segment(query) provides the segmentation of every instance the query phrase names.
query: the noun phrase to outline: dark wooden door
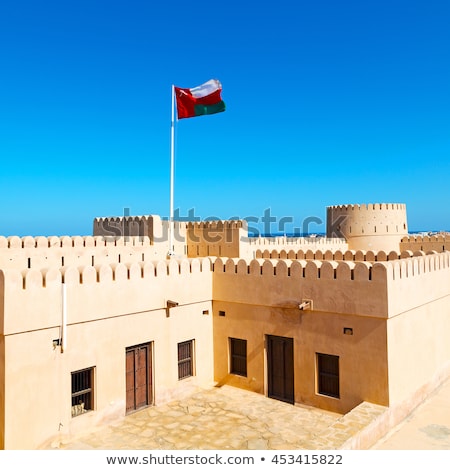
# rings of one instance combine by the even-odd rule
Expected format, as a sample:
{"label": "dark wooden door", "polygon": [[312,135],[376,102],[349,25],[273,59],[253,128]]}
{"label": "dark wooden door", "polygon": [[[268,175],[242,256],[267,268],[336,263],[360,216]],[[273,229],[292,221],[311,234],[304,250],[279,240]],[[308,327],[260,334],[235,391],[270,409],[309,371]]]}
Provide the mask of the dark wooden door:
{"label": "dark wooden door", "polygon": [[145,344],[127,348],[126,353],[126,414],[152,404],[152,375],[151,344]]}
{"label": "dark wooden door", "polygon": [[293,339],[279,336],[267,336],[268,379],[268,396],[279,400],[294,404],[294,372],[293,349]]}

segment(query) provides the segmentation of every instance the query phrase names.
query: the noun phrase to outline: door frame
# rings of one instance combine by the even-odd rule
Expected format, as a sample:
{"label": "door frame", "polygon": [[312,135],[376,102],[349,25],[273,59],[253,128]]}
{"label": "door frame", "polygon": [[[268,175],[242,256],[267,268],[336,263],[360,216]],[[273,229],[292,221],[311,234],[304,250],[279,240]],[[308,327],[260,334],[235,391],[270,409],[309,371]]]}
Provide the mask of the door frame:
{"label": "door frame", "polygon": [[[295,403],[295,382],[294,351],[294,339],[291,337],[287,337],[275,335],[265,335],[266,355],[266,371],[267,397],[275,399],[288,403],[293,404]],[[285,393],[281,396],[273,393],[273,359],[272,355],[273,351],[273,341],[279,341],[283,343],[284,350],[283,353],[283,360],[284,370],[282,371],[283,379],[283,387],[286,391],[287,380],[292,381],[292,388],[289,393]],[[286,352],[290,353],[291,367],[286,362]],[[290,352],[286,350],[286,345],[290,348]],[[290,373],[290,378],[286,375]]]}
{"label": "door frame", "polygon": [[[153,357],[154,359],[153,348],[153,342],[143,343],[125,348],[125,414],[130,414],[145,408],[154,404],[154,378],[153,374],[154,368]],[[127,354],[138,350],[146,347],[147,352],[146,355],[146,371],[147,379],[146,388],[147,386],[146,395],[146,404],[137,408],[136,407],[136,394],[134,397],[134,409],[127,409],[128,404],[127,399],[128,384],[127,379]],[[134,393],[136,393],[136,374],[134,376]],[[136,373],[136,367],[133,371]]]}

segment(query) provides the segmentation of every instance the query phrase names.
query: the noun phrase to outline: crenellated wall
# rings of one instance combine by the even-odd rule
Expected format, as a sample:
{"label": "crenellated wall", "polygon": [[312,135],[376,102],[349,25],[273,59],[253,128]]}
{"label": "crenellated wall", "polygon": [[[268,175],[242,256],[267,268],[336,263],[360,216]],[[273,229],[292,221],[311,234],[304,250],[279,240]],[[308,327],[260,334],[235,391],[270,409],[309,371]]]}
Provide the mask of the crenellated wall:
{"label": "crenellated wall", "polygon": [[139,262],[157,259],[165,259],[167,248],[151,244],[149,237],[130,236],[124,237],[85,236],[42,237],[14,237],[0,237],[0,268],[8,268],[24,269],[33,268],[40,269],[54,267],[93,265],[104,263]]}
{"label": "crenellated wall", "polygon": [[[162,258],[167,256],[169,249],[170,232],[169,231],[170,224],[168,220],[163,220],[157,215],[149,215],[145,216],[104,217],[95,218],[93,222],[93,235],[107,238],[130,237],[149,237],[151,245],[155,246],[155,253]],[[187,256],[186,228],[186,222],[178,221],[172,221],[174,250],[178,256]]]}
{"label": "crenellated wall", "polygon": [[343,251],[339,250],[333,251],[329,249],[325,251],[308,249],[308,250],[301,249],[297,251],[292,249],[288,251],[284,250],[272,249],[274,250],[257,250],[255,254],[255,258],[274,259],[305,259],[309,260],[346,261],[366,261],[370,262],[381,261],[387,261],[425,255],[425,252],[414,252],[406,250],[400,253],[396,251],[392,251],[388,253],[381,251],[376,252],[363,250],[349,250]]}
{"label": "crenellated wall", "polygon": [[248,304],[278,306],[297,309],[303,298],[313,300],[313,311],[325,311],[374,316],[383,318],[387,316],[386,277],[386,266],[381,263],[372,264],[365,262],[302,260],[273,260],[255,259],[249,262],[241,259],[224,259],[218,258],[213,265],[214,274],[213,299]]}
{"label": "crenellated wall", "polygon": [[190,257],[216,256],[225,257],[236,257],[245,256],[246,241],[248,236],[247,223],[243,220],[212,220],[214,221],[190,222],[186,226],[187,240],[187,255]]}
{"label": "crenellated wall", "polygon": [[[295,364],[295,402],[343,413],[366,401],[386,406],[393,404],[416,404],[450,365],[450,264],[449,239],[442,235],[431,237],[407,236],[405,204],[368,204],[328,207],[330,235],[338,228],[344,238],[249,238],[245,221],[175,222],[176,257],[168,260],[168,223],[157,216],[95,218],[93,237],[0,237],[0,448],[37,448],[50,438],[56,441],[125,415],[125,353],[128,347],[151,344],[154,404],[178,398],[198,386],[226,383],[268,395],[268,336],[292,338]],[[95,367],[95,409],[91,412],[71,418],[71,372]],[[317,389],[317,353],[339,357],[339,398],[319,394]],[[247,340],[247,376],[230,374],[230,338]],[[195,373],[186,380],[178,380],[178,343],[192,340],[195,353]],[[24,433],[24,423],[40,423],[30,427]]]}
{"label": "crenellated wall", "polygon": [[450,251],[450,234],[437,234],[432,236],[424,235],[410,235],[403,237],[401,241],[400,246],[402,250],[420,251],[427,252],[434,251],[439,252],[446,251]]}
{"label": "crenellated wall", "polygon": [[278,237],[250,237],[248,240],[249,245],[256,257],[258,257],[258,252],[262,252],[266,250],[283,250],[287,252],[294,250],[330,251],[333,252],[339,250],[344,251],[348,250],[348,244],[345,239],[341,238],[308,237],[291,237],[282,236]]}
{"label": "crenellated wall", "polygon": [[348,243],[349,249],[355,250],[362,249],[377,251],[381,250],[386,251],[400,251],[399,245],[402,237],[408,234],[406,208],[406,204],[390,203],[384,203],[380,204],[342,205],[331,206],[327,207],[327,237],[343,237]]}
{"label": "crenellated wall", "polygon": [[[385,263],[376,263],[339,261],[255,259],[249,262],[241,259],[217,259],[214,263],[213,290],[215,369],[215,380],[221,384],[225,383],[268,395],[266,354],[268,335],[292,338],[295,367],[294,376],[295,402],[322,408],[341,413],[346,413],[364,400],[385,405],[389,403],[388,388],[388,372],[386,338],[386,319],[388,315],[387,283]],[[340,382],[340,399],[318,394],[316,388],[316,353],[339,355],[339,366],[342,371]],[[222,359],[229,356],[229,337],[247,340],[247,377],[229,373],[228,364]],[[302,310],[298,307],[305,302],[313,302]],[[361,375],[367,378],[361,382]]]}
{"label": "crenellated wall", "polygon": [[[265,337],[269,334],[293,338],[299,361],[295,378],[296,401],[340,412],[346,412],[361,401],[368,401],[385,406],[424,399],[431,383],[437,384],[435,378],[449,370],[450,362],[450,253],[430,254],[405,252],[401,258],[381,262],[304,259],[257,259],[250,261],[232,259],[215,261],[213,289],[216,358],[227,354],[228,337],[246,339],[250,348],[248,377],[244,378],[229,374],[224,364],[216,361],[216,380],[267,394],[264,361]],[[310,378],[315,374],[315,353],[337,355],[342,366],[342,394],[339,401],[318,395]],[[306,301],[312,301],[305,310],[300,310],[299,305]],[[351,330],[350,337],[342,332]],[[352,349],[358,343],[358,350]]]}
{"label": "crenellated wall", "polygon": [[387,266],[389,316],[388,327],[389,394],[391,403],[401,402],[405,397],[405,390],[416,390],[418,395],[417,402],[426,397],[426,392],[429,393],[428,385],[433,381],[433,377],[444,373],[450,366],[450,252],[432,254],[390,262]]}
{"label": "crenellated wall", "polygon": [[[157,404],[179,398],[199,386],[211,386],[213,381],[212,283],[211,262],[207,259],[177,260],[134,263],[118,263],[43,269],[0,269],[0,347],[4,350],[0,381],[7,393],[0,395],[0,409],[3,413],[2,433],[5,429],[3,447],[9,449],[34,449],[52,440],[57,441],[73,434],[93,430],[96,426],[124,416],[125,412],[125,354],[128,347],[149,343],[152,351],[151,367],[154,375],[153,403]],[[75,418],[71,417],[71,373],[90,367],[95,367],[95,409]],[[195,375],[182,381],[178,379],[177,342],[194,341],[195,355]],[[66,291],[66,323],[63,314],[63,281]],[[34,423],[25,433],[22,423]],[[168,309],[166,304],[170,300],[178,305]]]}
{"label": "crenellated wall", "polygon": [[[273,246],[279,249],[300,249],[323,250],[328,249],[334,251],[339,249],[344,251],[348,249],[348,244],[344,239],[316,237],[248,237],[248,226],[246,220],[211,220],[198,222],[174,222],[174,238],[175,252],[178,256],[199,257],[211,256],[226,257],[255,258],[255,250]],[[101,236],[107,239],[116,239],[120,237],[147,237],[155,254],[160,257],[164,257],[168,254],[169,234],[169,221],[162,221],[159,216],[151,215],[149,216],[108,217],[94,219],[93,228],[94,236]]]}

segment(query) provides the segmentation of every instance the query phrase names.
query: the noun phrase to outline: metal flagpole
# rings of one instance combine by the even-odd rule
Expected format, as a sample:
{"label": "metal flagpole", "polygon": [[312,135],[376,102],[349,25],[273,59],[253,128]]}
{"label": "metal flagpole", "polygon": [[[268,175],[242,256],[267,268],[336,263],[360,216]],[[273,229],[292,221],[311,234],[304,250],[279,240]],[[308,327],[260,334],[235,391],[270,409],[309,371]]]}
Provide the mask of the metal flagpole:
{"label": "metal flagpole", "polygon": [[174,255],[174,190],[174,130],[175,108],[175,98],[174,85],[172,85],[172,105],[171,128],[171,157],[170,180],[170,204],[169,227],[169,248],[168,255],[169,257]]}

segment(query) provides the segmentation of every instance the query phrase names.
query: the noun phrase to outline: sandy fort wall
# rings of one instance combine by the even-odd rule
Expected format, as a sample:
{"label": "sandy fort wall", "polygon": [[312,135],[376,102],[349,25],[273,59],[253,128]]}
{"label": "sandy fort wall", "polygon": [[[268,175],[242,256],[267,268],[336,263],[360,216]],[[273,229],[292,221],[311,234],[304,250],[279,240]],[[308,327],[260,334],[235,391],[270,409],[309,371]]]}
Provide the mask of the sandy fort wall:
{"label": "sandy fort wall", "polygon": [[404,400],[406,387],[419,391],[427,384],[450,368],[450,314],[450,252],[446,252],[398,260],[388,263],[387,270],[389,300],[388,344],[389,358],[389,391],[391,404]]}
{"label": "sandy fort wall", "polygon": [[0,267],[7,269],[13,268],[18,269],[59,267],[92,265],[108,263],[143,262],[155,259],[164,259],[166,255],[166,247],[162,248],[152,244],[149,237],[131,236],[124,237],[114,236],[82,236],[22,237],[13,236],[5,238],[0,236]]}
{"label": "sandy fort wall", "polygon": [[[197,257],[211,256],[253,259],[257,250],[270,248],[285,249],[301,248],[316,250],[348,250],[348,244],[344,238],[304,237],[248,237],[248,223],[244,220],[206,220],[198,222],[192,222],[174,221],[174,233],[175,253],[180,256]],[[155,254],[160,257],[165,257],[168,251],[169,237],[169,222],[161,220],[159,216],[152,215],[148,216],[106,217],[94,219],[93,232],[95,237],[103,237],[107,239],[142,237],[147,238]]]}
{"label": "sandy fort wall", "polygon": [[[155,253],[162,258],[166,256],[169,250],[169,243],[170,235],[169,228],[170,224],[168,220],[162,220],[160,216],[156,215],[150,215],[146,216],[101,217],[93,219],[93,235],[107,238],[134,237],[148,237],[151,245],[155,246]],[[179,221],[172,221],[174,249],[177,254],[183,256],[187,256],[186,229],[186,223]]]}
{"label": "sandy fort wall", "polygon": [[[213,284],[215,368],[216,380],[267,394],[267,385],[265,372],[266,336],[273,335],[294,338],[294,356],[297,361],[295,380],[295,401],[339,412],[347,412],[363,400],[386,406],[401,403],[418,394],[424,397],[425,388],[450,367],[450,316],[450,253],[415,256],[380,262],[293,259],[215,260]],[[338,355],[341,373],[341,396],[339,400],[318,395],[314,378],[316,371],[315,353]],[[243,378],[229,373],[228,366],[217,358],[229,356],[229,338],[245,339],[248,343],[248,376]],[[304,301],[312,302],[304,311],[298,308]],[[344,331],[351,329],[350,338]]]}
{"label": "sandy fort wall", "polygon": [[338,261],[366,261],[372,263],[376,261],[388,261],[413,257],[416,256],[423,256],[427,253],[420,251],[413,252],[408,250],[400,252],[396,251],[392,251],[388,253],[384,251],[360,250],[337,250],[333,251],[329,249],[323,250],[314,250],[306,247],[298,250],[290,249],[289,251],[282,249],[283,250],[274,249],[270,250],[266,249],[263,251],[257,250],[255,254],[255,258],[274,259],[296,259]]}
{"label": "sandy fort wall", "polygon": [[234,257],[245,256],[243,253],[248,235],[247,223],[243,220],[213,220],[215,221],[194,222],[190,222],[186,224],[187,242],[187,253],[188,257],[202,257],[207,256]]}
{"label": "sandy fort wall", "polygon": [[[292,338],[294,354],[294,384],[295,402],[318,407],[341,413],[347,412],[364,400],[385,405],[389,402],[386,338],[386,319],[388,315],[388,304],[386,284],[386,266],[381,263],[370,264],[365,262],[257,259],[248,262],[244,260],[217,260],[214,264],[213,291],[215,367],[215,380],[222,384],[226,383],[267,395],[269,391],[267,379],[267,335]],[[318,394],[316,386],[316,353],[339,356],[339,367],[341,371],[339,399]],[[222,359],[230,356],[230,337],[247,341],[247,377],[230,374],[227,362]],[[309,307],[302,310],[298,307],[305,301],[311,302]],[[365,376],[368,380],[361,381],[360,376]],[[352,335],[345,334],[348,329]]]}
{"label": "sandy fort wall", "polygon": [[402,238],[400,245],[402,250],[419,251],[427,252],[434,251],[439,252],[446,251],[450,251],[450,234],[442,233],[443,234],[427,235],[409,235]]}
{"label": "sandy fort wall", "polygon": [[380,204],[342,205],[331,206],[327,207],[327,237],[343,237],[348,243],[349,249],[357,250],[361,249],[379,251],[400,251],[400,242],[403,237],[408,234],[406,208],[406,204],[390,203],[384,203]]}
{"label": "sandy fort wall", "polygon": [[[212,283],[210,260],[186,259],[127,264],[123,263],[48,269],[4,269],[0,271],[0,337],[4,353],[3,372],[0,382],[5,392],[0,398],[0,410],[4,411],[3,446],[8,449],[34,449],[51,440],[63,439],[67,436],[94,429],[98,425],[125,416],[125,358],[126,348],[149,342],[152,348],[153,402],[157,404],[176,399],[198,386],[211,386],[213,382]],[[79,416],[71,417],[71,373],[91,367],[95,368],[95,409]],[[195,343],[195,375],[179,382],[178,373],[177,343],[191,340]],[[66,292],[67,314],[64,322],[62,294],[64,281]],[[40,423],[31,427],[24,434],[23,423]],[[168,310],[167,304],[169,300],[178,304]]]}

